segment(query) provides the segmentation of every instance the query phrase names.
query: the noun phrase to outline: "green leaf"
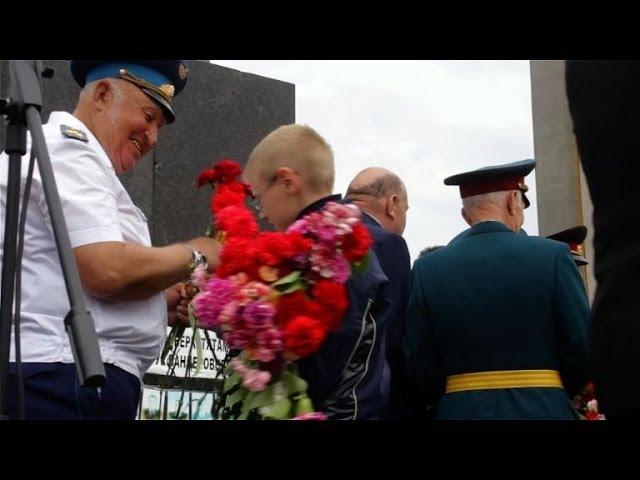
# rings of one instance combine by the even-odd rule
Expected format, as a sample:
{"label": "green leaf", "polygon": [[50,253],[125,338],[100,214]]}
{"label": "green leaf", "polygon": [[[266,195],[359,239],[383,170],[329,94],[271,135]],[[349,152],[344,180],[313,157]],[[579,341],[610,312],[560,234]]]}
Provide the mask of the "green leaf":
{"label": "green leaf", "polygon": [[190,327],[195,330],[197,324],[197,320],[194,314],[193,309],[191,301],[188,306],[188,315]]}
{"label": "green leaf", "polygon": [[236,372],[232,365],[231,364],[227,364],[224,370],[224,374],[227,376],[231,376]]}
{"label": "green leaf", "polygon": [[257,409],[262,416],[275,419],[287,418],[290,413],[292,403],[286,394],[282,395],[283,391],[280,398],[276,400],[276,390],[283,390],[283,382],[277,382],[261,392],[251,392],[245,399],[239,419],[247,419],[251,412]]}
{"label": "green leaf", "polygon": [[193,341],[197,342],[196,345],[196,368],[195,375],[199,375],[198,374],[202,368],[204,359],[203,352],[202,343],[200,333],[200,329],[197,327],[195,327]]}
{"label": "green leaf", "polygon": [[288,294],[306,287],[306,282],[301,276],[301,271],[294,271],[288,275],[272,283],[271,286],[282,294]]}
{"label": "green leaf", "polygon": [[274,386],[272,385],[262,391],[258,392],[251,392],[246,398],[242,410],[241,419],[246,419],[251,410],[269,405],[274,403]]}
{"label": "green leaf", "polygon": [[247,397],[250,392],[245,387],[240,386],[240,388],[235,392],[227,397],[226,402],[225,402],[227,406],[232,406],[242,401]]}
{"label": "green leaf", "polygon": [[249,414],[251,409],[249,408],[248,407],[248,402],[251,401],[254,396],[254,392],[249,392],[242,406],[241,415],[237,418],[240,420],[246,420]]}
{"label": "green leaf", "polygon": [[225,379],[223,389],[223,393],[225,393],[232,389],[234,386],[238,385],[242,381],[242,377],[236,372],[235,372],[229,376]]}
{"label": "green leaf", "polygon": [[[292,293],[298,290],[303,290],[307,287],[305,287],[305,283],[301,281],[298,282],[293,284],[287,288],[283,290],[279,290],[279,292],[283,295]],[[282,288],[284,287],[280,287],[278,288]]]}
{"label": "green leaf", "polygon": [[305,392],[307,391],[308,386],[307,382],[295,373],[290,371],[285,371],[283,375],[283,383],[286,390],[288,392],[291,394]]}
{"label": "green leaf", "polygon": [[286,276],[272,283],[271,286],[274,287],[291,284],[296,282],[300,277],[302,272],[298,271],[294,271]]}
{"label": "green leaf", "polygon": [[274,419],[281,419],[288,418],[291,408],[291,402],[286,396],[281,399],[261,409],[261,413],[266,417]]}
{"label": "green leaf", "polygon": [[201,339],[200,335],[200,331],[197,325],[197,319],[194,313],[193,308],[193,304],[191,301],[188,306],[188,314],[189,322],[193,332],[193,336],[192,340],[196,345],[196,368],[195,375],[198,375],[202,367],[203,363],[203,353]]}
{"label": "green leaf", "polygon": [[311,401],[309,397],[305,394],[302,394],[295,402],[294,412],[295,416],[309,413],[313,413],[315,410]]}

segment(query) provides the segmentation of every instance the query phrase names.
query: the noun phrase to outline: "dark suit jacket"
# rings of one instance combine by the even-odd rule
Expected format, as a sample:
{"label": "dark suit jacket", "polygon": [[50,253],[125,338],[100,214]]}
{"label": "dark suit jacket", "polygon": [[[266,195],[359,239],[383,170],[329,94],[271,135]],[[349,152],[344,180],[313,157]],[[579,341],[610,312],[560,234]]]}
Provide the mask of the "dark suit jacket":
{"label": "dark suit jacket", "polygon": [[391,302],[391,306],[386,333],[386,348],[387,358],[391,372],[390,402],[383,418],[395,419],[415,417],[419,416],[420,407],[416,404],[417,398],[411,390],[406,374],[404,359],[403,345],[404,327],[411,283],[411,273],[410,256],[406,242],[401,236],[383,229],[376,219],[363,211],[362,221],[367,227],[374,241],[373,249],[379,261],[381,268],[389,280],[387,294]]}

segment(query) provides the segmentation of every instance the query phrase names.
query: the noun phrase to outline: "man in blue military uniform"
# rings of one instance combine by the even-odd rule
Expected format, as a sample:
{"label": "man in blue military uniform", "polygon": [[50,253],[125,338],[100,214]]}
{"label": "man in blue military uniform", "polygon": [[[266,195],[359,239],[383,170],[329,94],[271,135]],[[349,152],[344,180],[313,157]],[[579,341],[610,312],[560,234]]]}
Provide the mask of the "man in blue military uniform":
{"label": "man in blue military uniform", "polygon": [[415,261],[405,338],[407,366],[410,377],[420,389],[426,403],[437,404],[437,419],[571,419],[575,417],[569,400],[587,381],[587,336],[589,309],[581,278],[566,245],[546,239],[518,234],[524,219],[524,210],[529,204],[524,177],[534,169],[535,160],[524,161],[480,169],[446,178],[445,185],[458,185],[463,202],[462,216],[471,227],[457,236],[446,246]]}
{"label": "man in blue military uniform", "polygon": [[444,245],[434,245],[425,248],[421,250],[419,254],[419,258],[423,256],[438,250],[444,247]]}
{"label": "man in blue military uniform", "polygon": [[[178,301],[177,286],[189,278],[190,267],[197,264],[215,266],[219,245],[214,239],[200,238],[160,248],[152,248],[146,218],[133,202],[117,176],[133,168],[155,146],[161,130],[175,119],[171,101],[186,85],[188,69],[181,60],[80,60],[70,62],[73,77],[82,88],[74,113],[53,112],[43,128],[70,238],[84,291],[87,308],[92,312],[107,379],[101,391],[79,384],[71,348],[64,326],[64,318],[69,309],[63,277],[53,236],[39,173],[35,170],[27,214],[22,274],[23,293],[21,301],[21,355],[25,392],[25,419],[134,419],[137,410],[143,375],[159,354],[165,340],[168,312],[175,316]],[[17,393],[18,389],[16,357],[12,350],[7,390],[8,413],[11,419],[18,416]],[[0,211],[4,208],[7,178],[5,169],[0,169]],[[27,165],[24,161],[21,178],[25,181]],[[0,260],[2,256],[2,241],[0,237]]]}

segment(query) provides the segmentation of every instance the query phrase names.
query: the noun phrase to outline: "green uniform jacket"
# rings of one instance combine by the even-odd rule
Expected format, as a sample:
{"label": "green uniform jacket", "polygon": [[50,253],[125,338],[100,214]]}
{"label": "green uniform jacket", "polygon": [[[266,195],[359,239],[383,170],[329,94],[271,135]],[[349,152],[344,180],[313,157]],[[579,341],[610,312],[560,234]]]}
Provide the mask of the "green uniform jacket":
{"label": "green uniform jacket", "polygon": [[[409,304],[405,337],[405,346],[408,374],[428,404],[437,405],[437,419],[574,419],[570,398],[587,382],[587,336],[589,316],[589,304],[581,277],[566,244],[543,238],[518,235],[499,222],[487,221],[476,225],[454,238],[448,246],[424,256],[414,263],[412,292]],[[558,370],[565,388],[523,388],[476,390],[445,394],[446,376],[476,372],[530,369]]]}

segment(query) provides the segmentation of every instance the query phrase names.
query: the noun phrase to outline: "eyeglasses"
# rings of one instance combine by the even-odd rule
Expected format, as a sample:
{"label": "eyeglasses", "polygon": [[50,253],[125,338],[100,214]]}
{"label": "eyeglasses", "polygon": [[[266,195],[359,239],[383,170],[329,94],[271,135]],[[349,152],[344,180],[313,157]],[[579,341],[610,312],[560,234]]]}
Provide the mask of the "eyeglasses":
{"label": "eyeglasses", "polygon": [[249,201],[250,206],[259,214],[262,219],[263,217],[263,209],[261,203],[261,199],[271,188],[276,182],[277,178],[277,174],[274,174],[269,181],[266,188],[262,194],[258,195],[253,192]]}

